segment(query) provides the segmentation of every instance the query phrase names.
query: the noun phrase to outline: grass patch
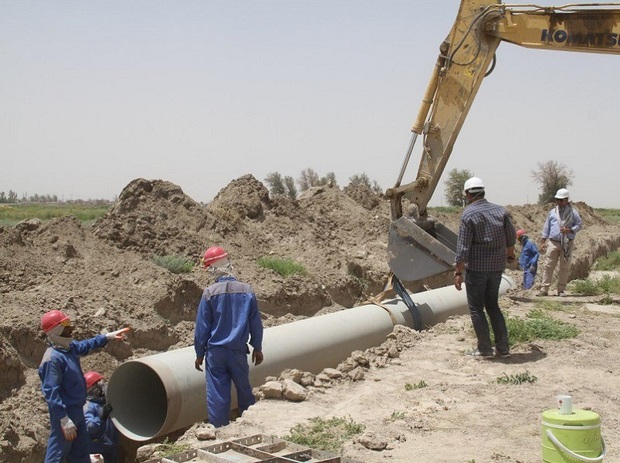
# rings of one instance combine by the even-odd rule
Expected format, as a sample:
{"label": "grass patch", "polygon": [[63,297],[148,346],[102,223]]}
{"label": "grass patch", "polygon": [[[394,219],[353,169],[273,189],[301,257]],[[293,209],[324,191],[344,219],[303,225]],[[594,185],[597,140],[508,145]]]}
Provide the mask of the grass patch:
{"label": "grass patch", "polygon": [[194,263],[186,258],[181,256],[165,256],[153,255],[152,260],[155,264],[168,270],[173,273],[177,274],[184,273],[189,273],[193,271]]}
{"label": "grass patch", "polygon": [[0,207],[0,224],[11,226],[28,219],[37,218],[44,222],[60,217],[73,216],[84,223],[91,223],[102,217],[108,212],[112,205],[107,203],[97,204],[57,203],[50,204],[48,203],[37,204],[27,203],[29,204],[13,204]]}
{"label": "grass patch", "polygon": [[608,271],[620,269],[620,251],[617,250],[610,253],[605,256],[600,257],[595,263],[594,268],[596,270],[604,270]]}
{"label": "grass patch", "polygon": [[281,276],[286,277],[296,274],[303,275],[307,274],[306,268],[302,265],[290,259],[286,259],[267,257],[262,257],[257,260],[259,266],[265,268],[273,270]]}
{"label": "grass patch", "polygon": [[579,330],[574,326],[552,318],[540,309],[534,309],[528,312],[526,320],[510,317],[506,320],[509,333],[510,344],[523,343],[531,342],[535,340],[544,339],[556,340],[567,339],[575,337],[579,334]]}
{"label": "grass patch", "polygon": [[282,438],[285,440],[315,449],[340,454],[342,451],[344,442],[353,437],[360,434],[364,431],[365,426],[354,422],[351,418],[346,419],[342,418],[334,417],[327,420],[317,417],[310,419],[308,424],[299,424],[290,429],[290,434]]}
{"label": "grass patch", "polygon": [[549,311],[567,311],[568,306],[559,301],[553,300],[537,300],[534,305],[539,309]]}
{"label": "grass patch", "polygon": [[392,421],[403,420],[405,419],[406,415],[407,414],[403,411],[393,411],[390,418]]}
{"label": "grass patch", "polygon": [[424,388],[428,386],[426,382],[423,380],[422,380],[415,384],[407,383],[405,385],[405,390],[408,391]]}
{"label": "grass patch", "polygon": [[620,294],[620,278],[616,276],[613,277],[609,275],[603,275],[600,279],[594,280],[590,279],[580,280],[576,280],[571,283],[571,291],[579,294],[588,296],[597,295],[601,295]]}
{"label": "grass patch", "polygon": [[532,375],[527,370],[523,373],[513,374],[509,376],[505,373],[501,376],[496,379],[496,382],[500,384],[513,385],[520,385],[524,383],[529,383],[531,384],[537,381],[539,379],[537,377]]}
{"label": "grass patch", "polygon": [[596,208],[595,211],[606,219],[610,221],[620,223],[620,209],[612,209],[600,208]]}
{"label": "grass patch", "polygon": [[187,443],[178,443],[169,441],[167,437],[161,444],[157,445],[156,452],[157,456],[162,458],[174,455],[180,453],[188,451],[192,449],[191,445]]}

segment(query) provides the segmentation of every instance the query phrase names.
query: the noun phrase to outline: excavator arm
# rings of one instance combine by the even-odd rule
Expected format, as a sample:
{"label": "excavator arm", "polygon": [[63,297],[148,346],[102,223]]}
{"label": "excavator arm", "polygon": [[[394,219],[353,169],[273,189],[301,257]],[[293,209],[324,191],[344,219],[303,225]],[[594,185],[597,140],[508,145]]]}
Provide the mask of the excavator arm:
{"label": "excavator arm", "polygon": [[[428,219],[427,206],[436,188],[450,156],[457,137],[484,78],[495,66],[495,53],[502,40],[525,47],[553,50],[620,54],[620,3],[570,4],[556,7],[548,6],[504,4],[498,1],[484,0],[462,0],[456,20],[447,38],[440,46],[440,52],[412,129],[412,137],[400,173],[394,186],[386,191],[391,205],[392,222],[389,239],[390,266],[395,275],[402,280],[414,281],[448,270],[453,265],[456,237],[452,232]],[[416,179],[409,183],[401,184],[418,136],[422,136],[422,152]],[[402,198],[408,198],[412,207],[403,218]]]}

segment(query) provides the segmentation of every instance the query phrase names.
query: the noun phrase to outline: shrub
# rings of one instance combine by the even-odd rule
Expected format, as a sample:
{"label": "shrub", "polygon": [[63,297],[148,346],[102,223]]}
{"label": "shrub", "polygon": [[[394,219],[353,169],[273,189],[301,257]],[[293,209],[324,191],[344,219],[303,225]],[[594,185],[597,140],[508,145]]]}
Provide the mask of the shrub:
{"label": "shrub", "polygon": [[286,277],[295,274],[306,275],[307,271],[304,266],[290,259],[286,259],[266,257],[262,257],[258,259],[258,265],[261,267],[273,270],[280,275]]}
{"label": "shrub", "polygon": [[620,277],[612,277],[609,275],[603,275],[600,279],[596,280],[589,279],[581,280],[576,280],[571,283],[571,290],[576,293],[584,295],[599,295],[620,294]]}
{"label": "shrub", "polygon": [[356,423],[350,418],[349,419],[334,417],[326,420],[318,417],[310,419],[308,424],[299,424],[290,429],[290,434],[282,438],[285,440],[319,450],[323,450],[328,452],[341,453],[345,441],[350,438],[362,433],[365,429],[364,425]]}
{"label": "shrub", "polygon": [[154,255],[151,260],[157,265],[161,267],[165,268],[171,272],[176,274],[185,273],[190,273],[193,269],[194,264],[190,261],[184,257],[178,256],[164,256]]}
{"label": "shrub", "polygon": [[574,326],[552,318],[539,309],[534,309],[529,312],[526,320],[509,317],[507,320],[510,344],[530,342],[539,339],[545,339],[558,340],[572,338],[579,334],[579,330]]}
{"label": "shrub", "polygon": [[596,260],[594,268],[597,270],[613,270],[620,269],[620,251],[616,250]]}
{"label": "shrub", "polygon": [[538,379],[537,377],[532,375],[526,370],[524,373],[512,374],[509,377],[505,372],[503,376],[497,378],[496,382],[500,384],[515,385],[519,385],[525,383],[535,383]]}
{"label": "shrub", "polygon": [[423,379],[416,384],[406,383],[405,386],[405,390],[409,391],[417,389],[420,389],[428,386],[426,382]]}
{"label": "shrub", "polygon": [[190,450],[191,450],[191,445],[187,443],[181,443],[173,442],[166,438],[161,444],[157,445],[156,450],[156,454],[160,457],[167,457]]}

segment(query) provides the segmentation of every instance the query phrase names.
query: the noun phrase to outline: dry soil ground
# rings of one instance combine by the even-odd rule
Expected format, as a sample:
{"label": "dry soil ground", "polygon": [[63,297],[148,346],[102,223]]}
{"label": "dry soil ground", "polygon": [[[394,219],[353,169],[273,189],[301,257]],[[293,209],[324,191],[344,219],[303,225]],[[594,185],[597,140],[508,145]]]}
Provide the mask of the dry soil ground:
{"label": "dry soil ground", "polygon": [[[36,370],[46,345],[38,326],[41,314],[56,307],[68,312],[76,324],[76,337],[81,338],[129,324],[133,329],[126,343],[115,343],[82,360],[83,370],[96,369],[108,376],[125,360],[191,345],[196,307],[203,287],[210,283],[208,276],[197,267],[192,273],[175,275],[151,262],[152,255],[182,255],[198,262],[205,247],[216,243],[229,249],[239,278],[252,283],[258,295],[266,327],[353,306],[380,292],[388,275],[386,243],[390,212],[386,201],[362,189],[315,188],[296,201],[270,197],[265,187],[250,175],[231,182],[207,207],[197,203],[168,181],[136,179],[124,189],[112,210],[90,228],[69,217],[42,224],[34,219],[11,227],[0,227],[0,301],[3,316],[0,325],[0,461],[28,463],[42,461],[48,430],[48,416]],[[320,388],[310,388],[309,398],[301,403],[263,399],[236,422],[218,432],[218,439],[260,433],[283,435],[294,425],[312,417],[349,417],[367,427],[363,438],[346,443],[344,455],[365,462],[393,461],[404,462],[540,462],[540,412],[553,407],[556,393],[571,393],[578,408],[590,407],[600,414],[611,461],[620,461],[620,403],[617,390],[620,312],[617,304],[597,307],[597,299],[572,296],[562,300],[562,310],[554,310],[550,315],[577,326],[581,332],[575,339],[515,346],[510,360],[478,361],[462,355],[475,345],[468,318],[462,315],[420,333],[401,328],[386,342],[399,351],[396,358],[386,349],[375,348],[365,353],[370,362],[362,380],[340,379]],[[576,203],[586,225],[578,238],[570,279],[586,277],[596,258],[620,247],[620,227],[606,222],[586,204]],[[256,264],[262,255],[294,259],[308,268],[308,275],[284,278]],[[509,206],[516,225],[537,234],[543,225],[547,206]],[[508,316],[522,317],[540,302],[518,289],[501,299]],[[534,383],[515,386],[496,384],[497,377],[527,372],[539,379]],[[438,219],[454,230],[458,225],[458,214],[439,214]],[[435,278],[425,283],[430,287],[445,286],[451,279]],[[407,391],[404,385],[425,382],[427,387]],[[181,439],[194,441],[192,428]],[[508,271],[518,281],[519,271]]]}

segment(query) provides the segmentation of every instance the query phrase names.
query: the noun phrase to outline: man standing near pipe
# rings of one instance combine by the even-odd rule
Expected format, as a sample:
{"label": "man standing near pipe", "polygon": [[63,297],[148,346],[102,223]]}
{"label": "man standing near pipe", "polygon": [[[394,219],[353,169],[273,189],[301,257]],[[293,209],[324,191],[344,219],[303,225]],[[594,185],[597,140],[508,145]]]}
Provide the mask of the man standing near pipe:
{"label": "man standing near pipe", "polygon": [[194,347],[196,355],[195,368],[200,371],[206,355],[207,408],[209,422],[217,428],[229,424],[229,416],[231,404],[231,382],[235,384],[241,414],[256,402],[249,379],[249,368],[247,357],[249,352],[248,340],[253,349],[252,358],[253,365],[260,365],[263,360],[262,348],[263,328],[256,297],[250,285],[237,281],[233,275],[227,252],[222,247],[214,246],[206,250],[203,259],[203,265],[214,275],[216,282],[204,290],[198,309],[195,328]]}
{"label": "man standing near pipe", "polygon": [[[477,350],[472,354],[479,358],[493,358],[493,348],[485,312],[489,315],[495,339],[496,354],[502,357],[509,357],[509,344],[508,333],[504,317],[499,306],[499,290],[506,261],[511,262],[515,260],[514,246],[516,241],[516,233],[509,215],[504,207],[490,203],[485,198],[485,188],[481,179],[473,177],[465,181],[464,192],[468,205],[463,212],[458,235],[454,282],[456,289],[460,291],[464,280],[466,287],[470,315],[477,338]],[[467,265],[465,280],[462,275]]]}

